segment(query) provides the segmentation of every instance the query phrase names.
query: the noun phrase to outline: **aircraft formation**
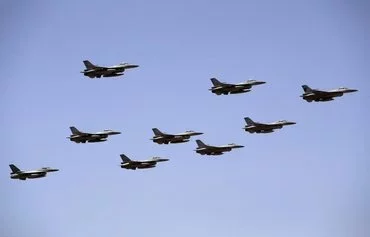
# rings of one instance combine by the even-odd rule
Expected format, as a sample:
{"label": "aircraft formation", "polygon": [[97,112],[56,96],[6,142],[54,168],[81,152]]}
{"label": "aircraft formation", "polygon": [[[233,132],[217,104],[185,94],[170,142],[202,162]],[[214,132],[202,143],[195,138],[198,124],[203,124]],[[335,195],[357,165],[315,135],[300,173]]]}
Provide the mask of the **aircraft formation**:
{"label": "aircraft formation", "polygon": [[[105,77],[118,77],[123,75],[125,70],[139,67],[139,65],[124,63],[107,67],[95,65],[87,60],[82,61],[87,68],[80,72],[91,79]],[[246,93],[251,91],[254,86],[265,84],[267,82],[254,80],[249,80],[235,84],[223,82],[221,82],[215,78],[211,78],[212,86],[209,90],[216,95],[226,95]],[[356,92],[359,90],[340,87],[336,89],[326,90],[312,89],[306,85],[301,85],[304,92],[300,97],[307,102],[325,102],[334,100],[335,97],[340,97],[348,93]],[[68,138],[71,142],[78,143],[89,143],[106,142],[109,136],[122,134],[121,132],[108,129],[98,132],[93,133],[80,131],[76,127],[72,126],[70,128],[72,134]],[[267,123],[253,121],[249,116],[244,118],[246,124],[243,128],[244,132],[261,134],[272,133],[276,129],[282,129],[284,126],[295,125],[297,122],[283,120]],[[202,135],[203,132],[189,131],[173,134],[166,133],[161,131],[157,128],[152,128],[154,135],[151,139],[154,143],[161,144],[173,144],[189,142],[192,136]],[[153,157],[147,160],[132,160],[124,154],[120,154],[121,161],[120,168],[132,170],[154,168],[159,163],[169,161],[169,159],[158,157]],[[242,148],[245,146],[232,143],[218,146],[206,144],[201,140],[197,138],[196,142],[197,146],[194,151],[199,155],[218,156],[237,148]],[[10,178],[12,179],[25,180],[46,177],[47,173],[59,171],[59,169],[44,167],[39,169],[27,171],[22,171],[13,164],[8,165],[11,169]]]}

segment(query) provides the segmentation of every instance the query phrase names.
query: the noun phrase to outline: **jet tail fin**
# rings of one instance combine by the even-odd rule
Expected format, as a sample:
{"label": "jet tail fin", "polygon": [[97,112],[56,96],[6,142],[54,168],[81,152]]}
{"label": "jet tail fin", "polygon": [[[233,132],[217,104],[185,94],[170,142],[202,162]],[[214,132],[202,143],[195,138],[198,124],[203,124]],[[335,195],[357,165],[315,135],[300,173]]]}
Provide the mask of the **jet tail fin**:
{"label": "jet tail fin", "polygon": [[205,145],[201,140],[196,140],[196,142],[199,148],[200,147],[206,147],[206,143]]}
{"label": "jet tail fin", "polygon": [[78,130],[78,129],[73,126],[71,126],[70,129],[72,133],[72,134],[77,135],[82,133]]}
{"label": "jet tail fin", "polygon": [[83,62],[87,70],[88,69],[92,69],[97,67],[89,61],[88,60],[84,60]]}
{"label": "jet tail fin", "polygon": [[13,164],[10,164],[9,166],[12,171],[12,173],[16,173],[22,171],[20,169]]}
{"label": "jet tail fin", "polygon": [[120,154],[120,156],[123,162],[129,162],[132,160],[130,159],[124,154]]}
{"label": "jet tail fin", "polygon": [[158,129],[158,128],[154,128],[152,129],[155,135],[160,136],[164,134]]}
{"label": "jet tail fin", "polygon": [[309,86],[305,85],[302,85],[302,87],[305,93],[306,92],[312,92],[312,90]]}
{"label": "jet tail fin", "polygon": [[218,80],[216,78],[212,78],[210,79],[214,86],[219,86],[223,84],[224,83],[222,83]]}
{"label": "jet tail fin", "polygon": [[254,122],[251,118],[247,117],[244,118],[244,119],[248,126],[249,125],[253,125],[254,123]]}

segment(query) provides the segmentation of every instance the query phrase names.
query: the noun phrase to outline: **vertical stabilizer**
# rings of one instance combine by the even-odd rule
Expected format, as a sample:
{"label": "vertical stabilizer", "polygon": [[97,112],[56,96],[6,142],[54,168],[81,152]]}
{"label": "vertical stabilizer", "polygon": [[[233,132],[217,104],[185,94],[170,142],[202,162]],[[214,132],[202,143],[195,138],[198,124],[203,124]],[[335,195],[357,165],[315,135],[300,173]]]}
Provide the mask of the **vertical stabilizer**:
{"label": "vertical stabilizer", "polygon": [[253,120],[251,118],[247,117],[244,118],[244,119],[248,126],[249,125],[254,125],[255,124]]}
{"label": "vertical stabilizer", "polygon": [[210,79],[214,86],[220,86],[224,83],[222,83],[218,80],[216,78],[212,78]]}
{"label": "vertical stabilizer", "polygon": [[307,93],[312,92],[312,89],[308,86],[306,85],[302,85],[302,87],[305,93],[306,92]]}
{"label": "vertical stabilizer", "polygon": [[9,166],[12,171],[12,173],[17,173],[21,171],[20,169],[13,164],[10,164]]}
{"label": "vertical stabilizer", "polygon": [[83,62],[87,70],[88,69],[93,69],[97,67],[89,61],[88,60],[84,60]]}
{"label": "vertical stabilizer", "polygon": [[81,132],[76,128],[72,126],[71,125],[70,129],[72,133],[72,134],[77,135],[81,134]]}
{"label": "vertical stabilizer", "polygon": [[120,156],[123,162],[126,163],[131,161],[131,159],[130,159],[124,154],[120,154]]}
{"label": "vertical stabilizer", "polygon": [[198,146],[198,147],[202,148],[203,147],[207,147],[206,144],[205,144],[200,140],[196,140],[196,142]]}
{"label": "vertical stabilizer", "polygon": [[164,134],[157,128],[152,128],[153,131],[156,136],[160,136]]}

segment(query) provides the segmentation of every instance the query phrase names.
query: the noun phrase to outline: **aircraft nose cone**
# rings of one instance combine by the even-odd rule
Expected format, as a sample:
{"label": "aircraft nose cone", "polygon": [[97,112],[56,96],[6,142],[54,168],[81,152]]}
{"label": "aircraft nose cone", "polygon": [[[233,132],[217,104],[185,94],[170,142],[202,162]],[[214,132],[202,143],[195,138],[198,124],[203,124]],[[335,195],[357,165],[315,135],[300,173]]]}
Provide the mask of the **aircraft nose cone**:
{"label": "aircraft nose cone", "polygon": [[136,68],[140,66],[138,65],[131,64],[126,67],[130,68]]}

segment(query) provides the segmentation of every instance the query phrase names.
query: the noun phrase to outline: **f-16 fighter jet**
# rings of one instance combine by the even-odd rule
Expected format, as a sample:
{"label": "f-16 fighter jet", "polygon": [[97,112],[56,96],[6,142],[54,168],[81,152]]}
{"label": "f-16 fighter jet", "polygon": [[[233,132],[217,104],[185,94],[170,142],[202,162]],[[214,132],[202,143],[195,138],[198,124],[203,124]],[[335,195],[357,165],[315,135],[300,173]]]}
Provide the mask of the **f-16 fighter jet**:
{"label": "f-16 fighter jet", "polygon": [[9,164],[10,168],[12,171],[10,174],[10,178],[13,179],[25,180],[28,179],[41,178],[46,176],[48,172],[53,172],[60,171],[57,169],[53,169],[49,167],[44,167],[40,169],[28,171],[23,171],[21,170],[13,164]]}
{"label": "f-16 fighter jet", "polygon": [[248,124],[243,128],[246,132],[253,133],[270,133],[274,131],[274,129],[280,129],[284,126],[289,125],[293,125],[297,123],[293,122],[290,122],[285,120],[281,120],[274,122],[270,123],[266,123],[254,122],[251,118],[247,117],[245,117],[245,122]]}
{"label": "f-16 fighter jet", "polygon": [[70,129],[72,133],[73,134],[66,138],[69,138],[71,142],[72,141],[78,143],[84,143],[88,142],[91,143],[98,142],[102,142],[106,141],[108,136],[111,135],[117,135],[122,133],[120,132],[115,131],[107,129],[106,129],[101,132],[93,133],[87,133],[79,131],[78,129],[74,127],[70,127]]}
{"label": "f-16 fighter jet", "polygon": [[211,78],[210,80],[212,81],[213,85],[211,89],[209,89],[213,94],[219,95],[224,94],[222,95],[234,94],[245,93],[251,91],[252,86],[259,85],[267,83],[263,81],[251,80],[247,80],[247,81],[236,84],[225,83],[219,81],[215,78]]}
{"label": "f-16 fighter jet", "polygon": [[301,97],[308,102],[316,101],[317,102],[321,102],[330,101],[334,99],[334,97],[340,97],[344,95],[342,94],[355,92],[359,91],[355,89],[351,89],[343,87],[326,91],[324,91],[316,89],[312,89],[308,86],[306,85],[302,85],[304,92],[300,97]]}
{"label": "f-16 fighter jet", "polygon": [[154,168],[158,162],[164,162],[169,160],[170,159],[165,159],[158,157],[154,157],[151,159],[150,160],[136,161],[129,159],[126,155],[122,154],[120,156],[122,160],[121,164],[121,168],[129,169],[133,170],[140,169]]}
{"label": "f-16 fighter jet", "polygon": [[212,146],[204,144],[201,140],[196,140],[196,142],[198,146],[195,151],[200,154],[203,155],[222,155],[224,151],[225,152],[228,152],[235,148],[241,148],[245,147],[241,145],[237,145],[233,143],[227,145],[217,146]]}
{"label": "f-16 fighter jet", "polygon": [[126,63],[121,63],[117,65],[106,67],[95,65],[88,61],[89,60],[84,60],[83,62],[86,68],[85,70],[80,73],[82,73],[86,76],[93,78],[98,77],[96,78],[105,77],[115,77],[123,75],[123,72],[127,69],[129,69],[138,67],[140,66],[132,64]]}
{"label": "f-16 fighter jet", "polygon": [[183,133],[173,134],[167,134],[162,132],[157,128],[153,128],[154,135],[152,139],[154,143],[160,144],[179,143],[181,143],[188,142],[191,136],[201,135],[204,133],[192,131],[187,131]]}

